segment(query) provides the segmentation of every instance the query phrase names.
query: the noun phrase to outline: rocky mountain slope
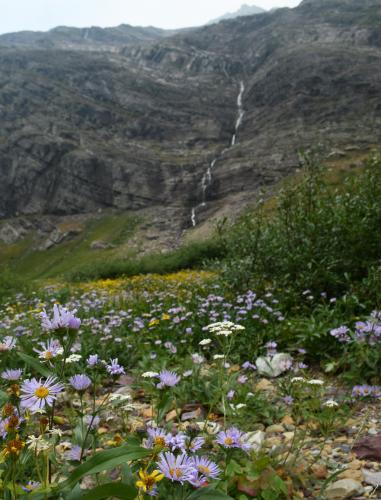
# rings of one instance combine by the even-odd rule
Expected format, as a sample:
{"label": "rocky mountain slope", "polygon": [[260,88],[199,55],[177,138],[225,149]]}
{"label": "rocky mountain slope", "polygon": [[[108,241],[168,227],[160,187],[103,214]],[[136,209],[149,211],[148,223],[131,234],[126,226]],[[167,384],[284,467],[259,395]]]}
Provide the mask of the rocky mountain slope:
{"label": "rocky mountain slope", "polygon": [[261,8],[254,5],[251,5],[243,4],[237,11],[233,12],[229,12],[215,19],[211,20],[208,24],[212,24],[217,23],[223,20],[232,19],[243,16],[249,16],[258,14],[266,12],[265,10]]}
{"label": "rocky mountain slope", "polygon": [[381,143],[381,0],[304,0],[299,7],[225,21],[209,26],[173,34],[150,29],[137,32],[120,27],[113,30],[90,29],[87,38],[83,30],[57,29],[42,37],[28,33],[0,39],[0,217],[9,221],[0,225],[0,239],[9,240],[10,226],[13,240],[36,228],[45,235],[40,215],[56,217],[94,213],[100,210],[141,211],[151,232],[166,235],[165,241],[174,244],[187,229],[200,225],[211,217],[240,210],[255,199],[261,187],[272,185],[299,167],[297,149],[322,143],[328,155],[333,150],[363,149]]}

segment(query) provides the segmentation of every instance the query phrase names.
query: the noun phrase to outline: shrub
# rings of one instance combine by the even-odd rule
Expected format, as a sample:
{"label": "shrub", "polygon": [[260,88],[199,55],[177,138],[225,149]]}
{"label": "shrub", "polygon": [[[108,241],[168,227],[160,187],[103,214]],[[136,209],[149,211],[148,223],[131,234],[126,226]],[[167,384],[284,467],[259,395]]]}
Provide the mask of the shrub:
{"label": "shrub", "polygon": [[277,287],[288,288],[298,294],[308,289],[316,296],[323,292],[336,296],[349,290],[354,283],[370,279],[370,269],[378,265],[381,253],[381,160],[376,157],[369,158],[361,172],[346,177],[341,186],[334,188],[330,182],[325,168],[306,155],[302,181],[295,185],[290,184],[281,191],[275,211],[266,211],[262,201],[254,211],[242,217],[240,221],[229,229],[221,231],[226,257],[222,263],[222,272],[224,281],[236,287],[246,287],[253,286],[257,289],[269,283]]}

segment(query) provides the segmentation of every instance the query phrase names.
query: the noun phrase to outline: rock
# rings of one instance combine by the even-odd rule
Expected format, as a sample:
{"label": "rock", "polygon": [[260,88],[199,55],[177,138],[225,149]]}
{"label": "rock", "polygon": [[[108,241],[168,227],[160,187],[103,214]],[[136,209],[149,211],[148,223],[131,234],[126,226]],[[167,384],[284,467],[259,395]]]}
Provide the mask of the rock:
{"label": "rock", "polygon": [[258,432],[250,432],[246,434],[246,438],[249,443],[252,444],[254,451],[259,451],[262,447],[265,440],[266,436],[265,432],[261,431],[256,431]]}
{"label": "rock", "polygon": [[281,421],[282,424],[286,426],[294,425],[295,422],[294,421],[291,415],[285,415]]}
{"label": "rock", "polygon": [[360,470],[354,470],[348,469],[338,475],[338,479],[352,479],[360,482],[360,483],[364,481],[364,477],[362,471]]}
{"label": "rock", "polygon": [[294,440],[295,432],[284,432],[283,435],[285,439],[285,442],[286,444],[292,442],[293,438]]}
{"label": "rock", "polygon": [[326,466],[321,464],[313,464],[312,467],[312,471],[314,475],[317,479],[326,479],[328,476],[328,470]]}
{"label": "rock", "polygon": [[362,470],[362,471],[365,483],[374,487],[377,488],[381,486],[381,472],[372,472],[365,469]]}
{"label": "rock", "polygon": [[262,379],[256,384],[255,389],[257,391],[263,391],[274,392],[276,389],[272,382],[266,379]]}
{"label": "rock", "polygon": [[289,369],[289,364],[292,363],[292,357],[287,353],[278,353],[271,357],[260,357],[256,360],[256,364],[257,370],[260,375],[264,375],[268,377],[275,378]]}
{"label": "rock", "polygon": [[91,242],[90,247],[93,250],[99,250],[110,249],[115,248],[115,245],[100,240],[96,240],[96,241]]}
{"label": "rock", "polygon": [[341,479],[329,485],[325,491],[325,497],[328,499],[340,499],[349,498],[353,496],[360,495],[364,492],[364,488],[362,487],[361,483],[355,480],[351,479]]}
{"label": "rock", "polygon": [[283,433],[285,430],[286,429],[282,426],[284,425],[275,424],[273,425],[271,425],[266,428],[266,434],[275,433]]}
{"label": "rock", "polygon": [[376,460],[381,461],[381,434],[373,437],[365,437],[359,440],[353,448],[353,452],[357,455],[358,458],[365,459],[372,459]]}
{"label": "rock", "polygon": [[195,410],[190,412],[186,412],[181,415],[181,419],[182,421],[195,419],[196,418],[200,418],[201,414],[202,416],[202,411],[200,407]]}

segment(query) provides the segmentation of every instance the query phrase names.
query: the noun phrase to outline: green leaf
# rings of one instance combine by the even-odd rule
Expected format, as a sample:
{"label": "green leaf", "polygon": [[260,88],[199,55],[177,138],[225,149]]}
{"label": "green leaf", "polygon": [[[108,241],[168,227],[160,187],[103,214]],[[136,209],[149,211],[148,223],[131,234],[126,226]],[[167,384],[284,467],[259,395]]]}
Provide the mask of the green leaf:
{"label": "green leaf", "polygon": [[133,500],[137,497],[138,491],[136,488],[128,486],[122,483],[109,483],[99,486],[79,497],[82,500],[99,500],[106,499],[111,497],[128,500]]}
{"label": "green leaf", "polygon": [[210,487],[205,487],[207,488],[201,488],[192,493],[188,498],[188,500],[229,500],[227,499],[233,500],[232,497],[231,497],[220,491],[218,491]]}
{"label": "green leaf", "polygon": [[45,366],[40,363],[37,359],[24,353],[20,352],[18,354],[19,356],[23,361],[37,372],[43,376],[47,378],[47,377],[52,376],[52,372]]}
{"label": "green leaf", "polygon": [[125,462],[136,460],[144,458],[150,454],[149,450],[139,447],[123,446],[116,448],[103,451],[95,455],[79,466],[72,472],[68,479],[59,485],[59,491],[69,488],[73,488],[84,476],[98,473],[115,467]]}

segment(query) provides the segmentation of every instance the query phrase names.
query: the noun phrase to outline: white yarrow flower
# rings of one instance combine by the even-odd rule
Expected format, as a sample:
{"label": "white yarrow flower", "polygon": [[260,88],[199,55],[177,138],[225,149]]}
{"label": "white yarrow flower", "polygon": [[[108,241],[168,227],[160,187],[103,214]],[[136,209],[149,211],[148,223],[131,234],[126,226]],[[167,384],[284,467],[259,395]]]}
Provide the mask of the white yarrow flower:
{"label": "white yarrow flower", "polygon": [[209,344],[213,341],[211,339],[207,338],[202,340],[199,342],[199,346],[200,345],[204,346]]}

